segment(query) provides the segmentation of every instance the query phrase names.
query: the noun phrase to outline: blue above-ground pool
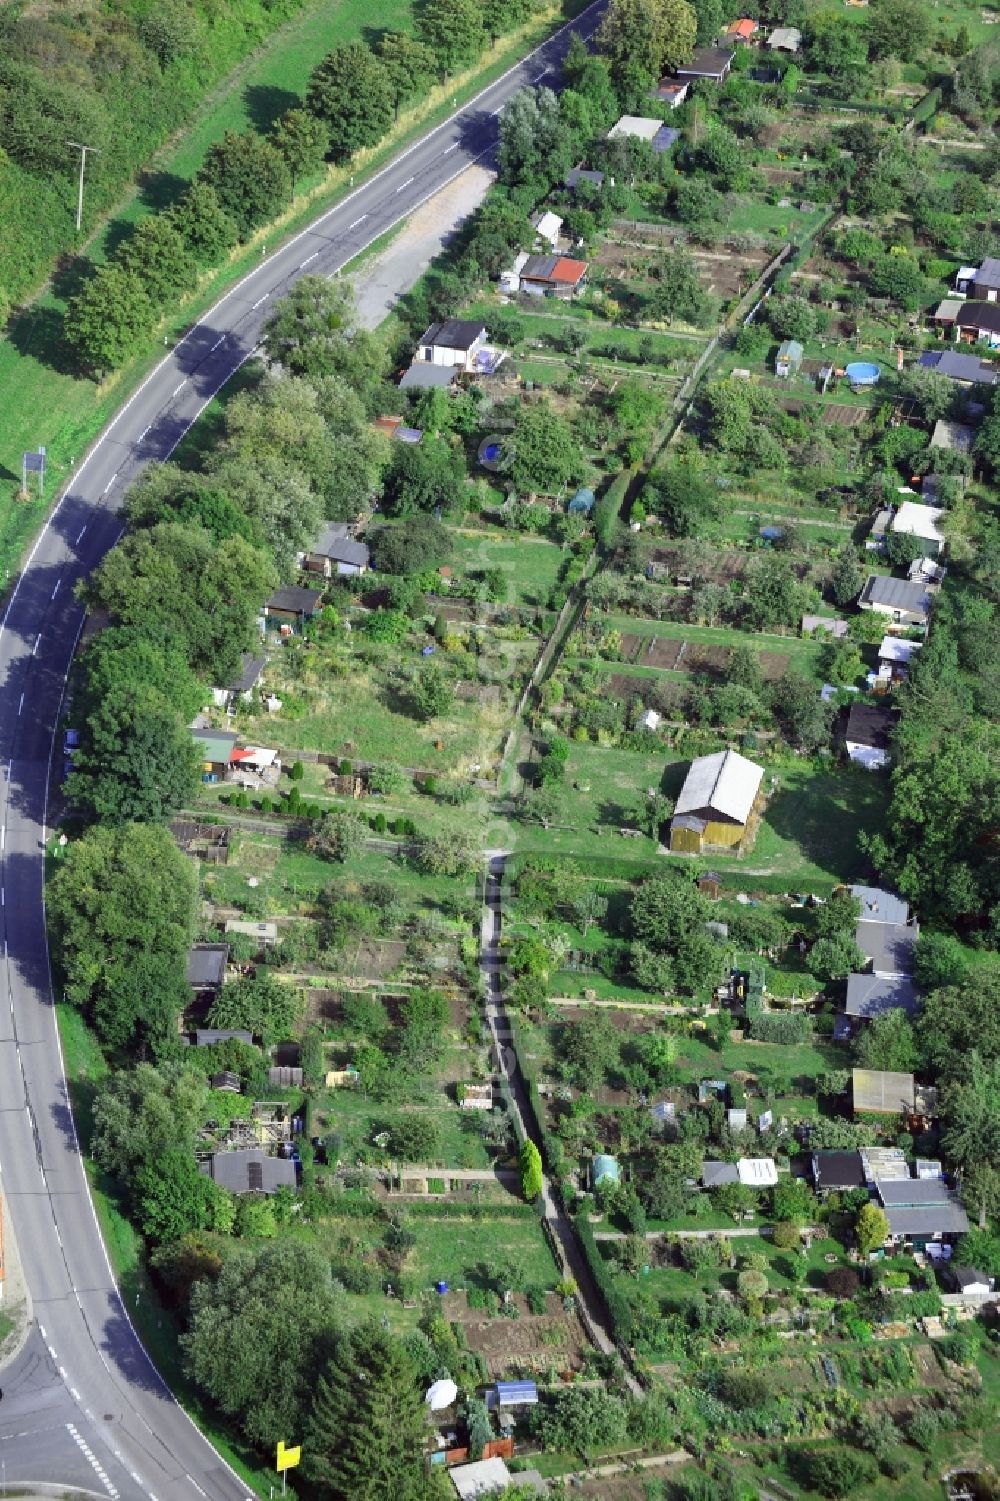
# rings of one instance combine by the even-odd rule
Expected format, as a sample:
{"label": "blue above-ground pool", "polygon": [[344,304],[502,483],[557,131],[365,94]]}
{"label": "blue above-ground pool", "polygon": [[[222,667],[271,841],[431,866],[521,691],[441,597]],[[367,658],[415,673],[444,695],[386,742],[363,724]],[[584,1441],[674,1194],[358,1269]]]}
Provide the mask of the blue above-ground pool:
{"label": "blue above-ground pool", "polygon": [[487,437],[483,440],[478,449],[478,461],[481,466],[492,471],[498,471],[502,463],[504,436],[495,434]]}
{"label": "blue above-ground pool", "polygon": [[846,366],[845,374],[851,386],[870,386],[876,384],[880,377],[880,368],[878,364],[867,362],[852,362]]}

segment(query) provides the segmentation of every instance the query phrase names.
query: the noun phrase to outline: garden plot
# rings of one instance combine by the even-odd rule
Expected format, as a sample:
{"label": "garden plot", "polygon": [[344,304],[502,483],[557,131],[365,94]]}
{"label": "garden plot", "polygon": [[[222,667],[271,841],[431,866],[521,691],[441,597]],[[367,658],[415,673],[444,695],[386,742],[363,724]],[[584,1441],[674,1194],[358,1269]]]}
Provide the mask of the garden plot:
{"label": "garden plot", "polygon": [[578,1315],[566,1313],[558,1296],[551,1293],[546,1296],[546,1313],[531,1315],[525,1295],[515,1293],[510,1301],[517,1310],[517,1319],[509,1317],[484,1319],[481,1310],[470,1308],[466,1293],[450,1293],[445,1296],[443,1311],[449,1322],[461,1322],[470,1349],[483,1357],[490,1379],[502,1378],[513,1371],[542,1373],[555,1366],[561,1373],[582,1371],[589,1345]]}

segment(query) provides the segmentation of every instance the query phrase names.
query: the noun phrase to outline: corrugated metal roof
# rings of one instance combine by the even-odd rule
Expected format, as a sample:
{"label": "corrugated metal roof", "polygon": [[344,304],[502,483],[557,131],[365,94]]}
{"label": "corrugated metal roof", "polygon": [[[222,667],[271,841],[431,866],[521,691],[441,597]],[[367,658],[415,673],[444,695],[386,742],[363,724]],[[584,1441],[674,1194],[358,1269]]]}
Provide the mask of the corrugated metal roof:
{"label": "corrugated metal roof", "polygon": [[763,775],[763,769],[731,749],[695,759],[692,763],[675,806],[675,815],[688,815],[710,810],[744,824],[753,806]]}
{"label": "corrugated metal roof", "polygon": [[855,1068],[852,1073],[854,1110],[882,1113],[911,1112],[914,1107],[914,1078],[912,1073],[861,1069]]}

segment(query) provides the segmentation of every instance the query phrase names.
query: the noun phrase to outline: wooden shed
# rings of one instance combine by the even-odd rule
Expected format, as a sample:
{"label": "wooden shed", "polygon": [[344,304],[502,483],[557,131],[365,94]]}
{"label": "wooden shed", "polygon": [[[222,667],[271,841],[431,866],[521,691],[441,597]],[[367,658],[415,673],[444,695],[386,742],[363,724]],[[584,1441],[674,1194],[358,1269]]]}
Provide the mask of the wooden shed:
{"label": "wooden shed", "polygon": [[761,786],[763,769],[732,750],[727,750],[693,760],[677,801],[670,827],[670,851],[678,853],[697,854],[709,848],[734,850],[742,841]]}

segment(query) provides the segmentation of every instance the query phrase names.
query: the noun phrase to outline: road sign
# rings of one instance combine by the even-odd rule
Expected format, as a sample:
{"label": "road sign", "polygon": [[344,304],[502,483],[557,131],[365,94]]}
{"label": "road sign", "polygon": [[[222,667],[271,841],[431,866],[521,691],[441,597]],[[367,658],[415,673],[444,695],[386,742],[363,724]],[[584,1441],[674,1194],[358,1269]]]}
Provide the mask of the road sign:
{"label": "road sign", "polygon": [[276,1468],[279,1473],[286,1471],[299,1465],[301,1458],[301,1445],[288,1448],[282,1440],[277,1444]]}

